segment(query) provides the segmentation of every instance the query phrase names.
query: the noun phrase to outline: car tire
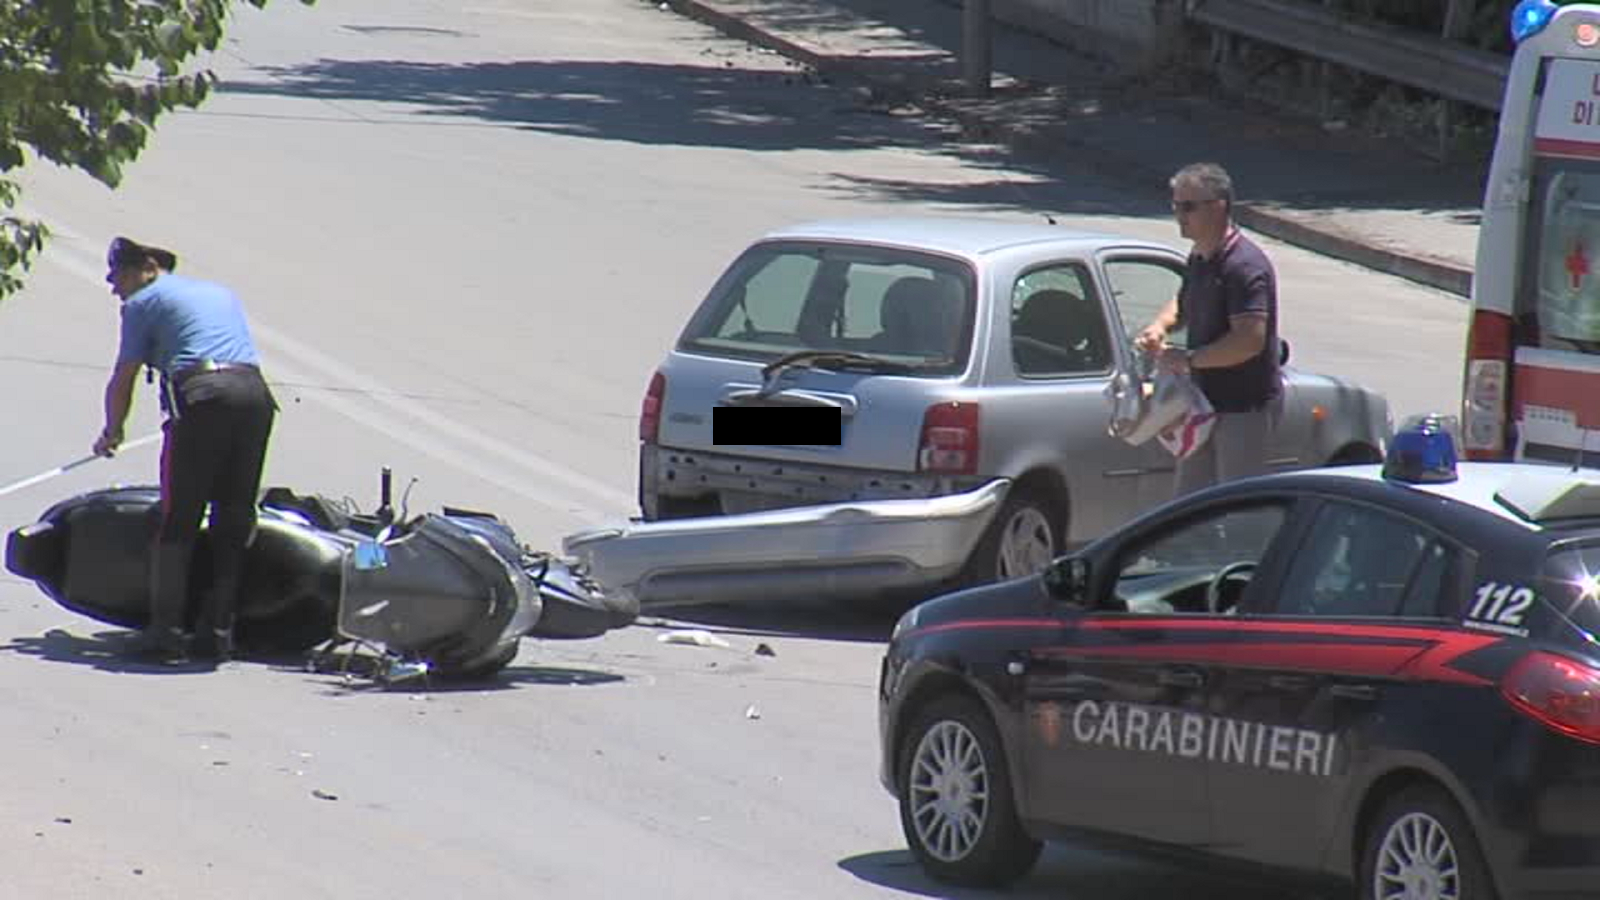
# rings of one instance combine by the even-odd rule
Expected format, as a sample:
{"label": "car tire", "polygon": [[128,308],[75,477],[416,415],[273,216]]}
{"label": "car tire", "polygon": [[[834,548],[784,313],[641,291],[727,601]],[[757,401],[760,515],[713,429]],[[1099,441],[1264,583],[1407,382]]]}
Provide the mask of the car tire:
{"label": "car tire", "polygon": [[904,732],[897,754],[900,820],[908,845],[924,870],[938,881],[960,886],[995,887],[1011,884],[1031,871],[1043,845],[1025,832],[1018,817],[1009,769],[1003,748],[987,711],[973,698],[953,694],[936,700],[919,711]]}
{"label": "car tire", "polygon": [[[1424,785],[1407,788],[1386,801],[1365,832],[1357,878],[1361,900],[1389,900],[1396,897],[1436,897],[1440,900],[1496,900],[1496,889],[1474,833],[1461,809],[1439,788]],[[1415,893],[1407,893],[1408,884],[1419,890]]]}
{"label": "car tire", "polygon": [[970,558],[961,576],[962,586],[972,586],[1022,577],[1041,571],[1065,550],[1065,511],[1053,512],[1049,503],[1032,491],[1012,489]]}

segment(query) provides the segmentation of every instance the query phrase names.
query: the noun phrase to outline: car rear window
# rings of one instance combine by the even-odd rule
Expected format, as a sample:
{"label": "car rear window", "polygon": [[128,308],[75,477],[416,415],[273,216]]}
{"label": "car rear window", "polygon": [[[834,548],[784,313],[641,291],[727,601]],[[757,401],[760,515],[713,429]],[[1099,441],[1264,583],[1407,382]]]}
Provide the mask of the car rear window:
{"label": "car rear window", "polygon": [[[1600,542],[1587,542],[1578,544],[1558,544],[1549,554],[1538,593],[1559,621],[1571,626],[1568,635],[1592,646],[1600,643]],[[1514,607],[1514,602],[1503,605],[1507,609]],[[1508,613],[1500,611],[1502,619]]]}
{"label": "car rear window", "polygon": [[974,277],[968,264],[945,257],[892,248],[834,243],[772,242],[751,247],[729,268],[689,323],[679,343],[679,350],[763,361],[806,350],[859,353],[911,367],[913,374],[939,375],[963,372],[969,359],[974,313]]}

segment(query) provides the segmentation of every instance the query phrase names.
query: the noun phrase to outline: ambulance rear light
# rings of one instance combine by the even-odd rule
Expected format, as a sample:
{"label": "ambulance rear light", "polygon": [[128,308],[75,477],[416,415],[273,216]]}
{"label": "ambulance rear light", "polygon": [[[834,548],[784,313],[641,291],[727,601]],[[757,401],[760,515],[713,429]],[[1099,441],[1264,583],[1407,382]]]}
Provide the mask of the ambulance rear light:
{"label": "ambulance rear light", "polygon": [[1474,314],[1469,340],[1466,377],[1463,389],[1463,432],[1462,449],[1468,459],[1497,459],[1505,456],[1509,398],[1508,385],[1512,350],[1510,317],[1500,313],[1481,311]]}
{"label": "ambulance rear light", "polygon": [[1511,34],[1514,41],[1519,43],[1539,33],[1545,29],[1558,11],[1558,6],[1551,0],[1521,0],[1513,10],[1510,26]]}
{"label": "ambulance rear light", "polygon": [[1536,650],[1517,663],[1505,677],[1501,686],[1502,694],[1514,707],[1555,731],[1586,742],[1600,744],[1600,669],[1568,657]]}
{"label": "ambulance rear light", "polygon": [[978,466],[979,442],[979,405],[971,402],[946,402],[929,406],[925,413],[917,459],[919,471],[946,474],[975,474]]}
{"label": "ambulance rear light", "polygon": [[654,444],[658,441],[661,416],[665,398],[666,380],[661,372],[657,371],[653,375],[642,403],[639,421],[639,437],[642,442]]}
{"label": "ambulance rear light", "polygon": [[1507,363],[1497,360],[1473,360],[1468,363],[1467,379],[1464,394],[1463,416],[1465,423],[1464,449],[1469,459],[1494,459],[1502,457],[1505,451]]}

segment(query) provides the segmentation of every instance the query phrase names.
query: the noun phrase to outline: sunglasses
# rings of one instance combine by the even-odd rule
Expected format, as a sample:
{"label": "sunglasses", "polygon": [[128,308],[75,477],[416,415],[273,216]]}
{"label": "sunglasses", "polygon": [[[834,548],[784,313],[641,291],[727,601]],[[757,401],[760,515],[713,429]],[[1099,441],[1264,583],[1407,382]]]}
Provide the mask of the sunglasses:
{"label": "sunglasses", "polygon": [[1193,212],[1201,206],[1210,203],[1218,202],[1216,198],[1201,200],[1189,200],[1173,201],[1171,205],[1173,211],[1182,214],[1188,214]]}

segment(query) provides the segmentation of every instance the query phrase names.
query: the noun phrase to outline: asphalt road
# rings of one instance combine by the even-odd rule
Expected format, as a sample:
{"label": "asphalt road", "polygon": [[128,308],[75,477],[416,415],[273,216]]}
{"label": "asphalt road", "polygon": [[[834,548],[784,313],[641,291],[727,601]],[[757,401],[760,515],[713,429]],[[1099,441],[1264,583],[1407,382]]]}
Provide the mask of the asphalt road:
{"label": "asphalt road", "polygon": [[[755,234],[795,219],[875,213],[962,212],[1006,218],[1038,216],[1176,241],[1161,204],[1102,182],[1068,156],[1034,167],[805,77],[787,63],[634,0],[503,0],[466,6],[429,0],[326,0],[311,9],[281,0],[263,13],[246,8],[213,66],[224,88],[204,110],[167,119],[118,192],[40,163],[27,176],[26,204],[57,232],[27,291],[0,309],[0,403],[11,423],[0,461],[2,483],[84,456],[100,426],[100,392],[115,345],[116,303],[101,281],[104,244],[117,233],[176,249],[184,272],[228,281],[245,298],[283,409],[265,481],[375,504],[379,467],[391,465],[414,513],[446,503],[496,510],[532,545],[555,548],[563,534],[632,512],[635,414],[651,369],[722,264]],[[905,854],[891,801],[877,785],[874,686],[885,623],[832,611],[702,616],[732,647],[663,645],[652,621],[593,642],[532,645],[494,686],[426,692],[377,691],[285,662],[247,662],[213,673],[142,668],[116,657],[120,633],[56,607],[26,582],[0,579],[0,896],[23,898],[385,898],[434,896],[616,898],[970,896],[925,882]],[[1457,407],[1465,315],[1454,298],[1269,242],[1281,274],[1285,329],[1303,366],[1353,377],[1388,392],[1399,413]],[[1182,891],[1191,898],[1275,895],[1269,890],[1073,850],[1055,850],[1014,896],[1114,900]],[[154,480],[153,444],[0,498],[0,524],[15,528],[77,489]],[[156,429],[153,394],[141,393],[130,437]]]}

